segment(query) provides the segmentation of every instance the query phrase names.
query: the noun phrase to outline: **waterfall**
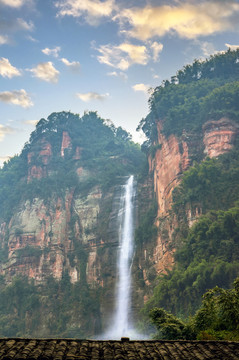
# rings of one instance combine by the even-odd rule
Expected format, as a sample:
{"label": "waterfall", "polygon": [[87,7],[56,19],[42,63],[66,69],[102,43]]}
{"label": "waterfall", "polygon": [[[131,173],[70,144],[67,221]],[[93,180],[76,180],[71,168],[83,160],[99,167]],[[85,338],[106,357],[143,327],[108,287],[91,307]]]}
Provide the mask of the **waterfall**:
{"label": "waterfall", "polygon": [[113,316],[112,325],[103,338],[118,339],[125,336],[134,336],[135,332],[130,321],[131,295],[131,268],[133,252],[134,230],[134,225],[135,221],[134,217],[135,211],[135,190],[134,177],[130,176],[124,186],[122,186],[117,222],[118,227],[119,247],[117,256],[118,260],[117,266],[118,280],[116,296],[115,313]]}
{"label": "waterfall", "polygon": [[118,337],[127,336],[130,329],[129,316],[131,288],[131,267],[133,251],[134,229],[134,200],[135,194],[134,181],[134,177],[130,176],[126,184],[123,188],[120,204],[119,219],[119,243],[118,266],[117,264],[118,272],[118,284],[116,300],[116,311],[114,320],[115,334]]}

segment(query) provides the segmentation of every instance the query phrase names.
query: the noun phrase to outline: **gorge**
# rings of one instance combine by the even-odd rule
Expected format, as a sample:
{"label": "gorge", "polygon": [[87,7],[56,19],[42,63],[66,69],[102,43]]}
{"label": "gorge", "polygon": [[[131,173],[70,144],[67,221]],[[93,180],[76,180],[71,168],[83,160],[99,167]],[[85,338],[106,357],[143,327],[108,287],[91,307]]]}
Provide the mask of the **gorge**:
{"label": "gorge", "polygon": [[[202,293],[216,285],[228,288],[239,274],[238,236],[239,167],[238,116],[239,112],[238,51],[231,51],[188,66],[178,72],[177,77],[154,89],[149,101],[149,114],[140,123],[139,128],[148,136],[140,151],[139,145],[134,144],[126,131],[101,118],[96,112],[87,112],[82,116],[68,112],[53,113],[46,119],[40,119],[20,155],[14,157],[0,169],[0,293],[3,300],[0,306],[0,327],[2,336],[69,337],[87,338],[109,333],[116,338],[127,335],[132,323],[136,324],[139,319],[146,324],[145,317],[154,306],[161,306],[175,314],[192,315],[200,306]],[[118,280],[119,284],[116,309],[115,299]]]}

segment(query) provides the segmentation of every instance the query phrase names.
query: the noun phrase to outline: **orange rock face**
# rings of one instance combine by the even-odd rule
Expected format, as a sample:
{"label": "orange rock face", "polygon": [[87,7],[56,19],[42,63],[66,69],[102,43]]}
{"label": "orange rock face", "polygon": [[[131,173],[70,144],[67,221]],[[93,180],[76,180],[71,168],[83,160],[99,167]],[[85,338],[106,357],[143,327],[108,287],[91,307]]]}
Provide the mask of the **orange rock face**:
{"label": "orange rock face", "polygon": [[167,139],[162,135],[161,130],[161,124],[159,121],[158,126],[158,143],[161,144],[161,149],[157,150],[154,158],[150,166],[152,171],[154,172],[154,191],[155,191],[158,203],[158,210],[159,208],[158,216],[167,216],[168,211],[171,207],[172,199],[172,191],[180,182],[179,178],[183,171],[187,170],[190,164],[188,152],[188,144],[184,141],[179,142],[176,136],[172,135]]}
{"label": "orange rock face", "polygon": [[[171,245],[172,233],[177,225],[176,223],[172,224],[172,218],[169,222],[169,210],[171,209],[172,201],[172,193],[175,188],[180,182],[180,178],[183,172],[190,166],[189,151],[187,142],[179,139],[172,134],[168,139],[161,133],[162,123],[158,122],[157,126],[158,130],[158,143],[160,145],[155,154],[154,158],[149,157],[149,171],[153,172],[154,190],[158,205],[158,218],[155,225],[160,229],[153,250],[145,251],[151,264],[153,264],[157,274],[161,273],[165,273],[166,269],[172,268],[174,261],[173,254],[175,250],[168,246]],[[144,274],[145,283],[147,284],[146,275]]]}
{"label": "orange rock face", "polygon": [[43,164],[46,165],[50,164],[49,163],[49,161],[52,155],[52,148],[50,143],[43,140],[42,145],[42,149],[39,153],[39,155]]}
{"label": "orange rock face", "polygon": [[235,138],[238,132],[238,125],[233,122],[227,118],[222,118],[217,121],[209,121],[203,126],[204,136],[203,140],[205,147],[205,153],[211,158],[216,157],[232,149]]}
{"label": "orange rock face", "polygon": [[[175,187],[179,185],[182,173],[189,168],[190,164],[189,151],[189,146],[187,142],[179,139],[175,136],[171,134],[167,139],[161,134],[162,124],[159,120],[157,125],[158,133],[158,144],[161,144],[161,148],[158,149],[153,159],[149,155],[149,171],[153,172],[154,180],[154,190],[158,204],[158,218],[156,225],[160,229],[156,245],[154,249],[152,262],[153,261],[157,273],[165,272],[166,269],[170,269],[173,264],[173,251],[169,247],[172,238],[173,228],[177,227],[176,219],[169,219],[169,213],[172,203],[172,193]],[[223,118],[217,121],[208,121],[203,127],[203,141],[205,148],[205,154],[211,158],[216,157],[232,149],[235,138],[239,131],[239,126],[227,118]],[[193,210],[189,207],[186,214],[188,221],[188,225],[191,227],[203,211],[200,207]],[[164,230],[168,236],[162,236]]]}
{"label": "orange rock face", "polygon": [[78,160],[81,158],[81,151],[82,149],[78,146],[77,146],[75,151],[75,155],[74,155],[73,159]]}
{"label": "orange rock face", "polygon": [[[72,248],[72,243],[68,235],[70,227],[73,192],[66,193],[64,201],[59,198],[55,203],[51,203],[50,209],[41,199],[36,199],[31,203],[27,201],[21,211],[14,216],[9,224],[10,234],[8,242],[8,249],[9,263],[2,269],[2,273],[9,277],[19,274],[35,279],[36,282],[42,282],[47,276],[51,275],[57,279],[61,279],[65,265],[68,268],[73,282],[78,278],[77,270],[68,263],[65,256]],[[20,257],[16,256],[19,250],[23,251]],[[29,248],[32,252],[29,253]]]}
{"label": "orange rock face", "polygon": [[64,157],[64,153],[65,149],[71,149],[72,147],[71,139],[67,131],[63,131],[62,137],[61,152],[61,156]]}
{"label": "orange rock face", "polygon": [[[47,165],[49,164],[52,154],[52,149],[51,144],[44,139],[43,139],[39,141],[39,144],[40,148],[39,152],[29,152],[27,156],[29,168],[28,169],[28,177],[27,179],[28,183],[33,179],[40,179],[47,176]],[[34,159],[37,159],[41,164],[42,165],[38,165],[34,164]]]}
{"label": "orange rock face", "polygon": [[31,166],[28,170],[28,183],[33,179],[40,179],[44,177],[46,177],[46,171],[45,167],[44,169],[40,166],[32,165],[34,166]]}

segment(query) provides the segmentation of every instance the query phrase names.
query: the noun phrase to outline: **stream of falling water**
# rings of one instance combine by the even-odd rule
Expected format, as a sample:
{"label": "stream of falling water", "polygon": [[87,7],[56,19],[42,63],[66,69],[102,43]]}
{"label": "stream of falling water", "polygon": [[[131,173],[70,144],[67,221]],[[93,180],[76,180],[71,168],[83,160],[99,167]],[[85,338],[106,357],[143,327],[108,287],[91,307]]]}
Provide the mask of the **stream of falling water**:
{"label": "stream of falling water", "polygon": [[136,333],[130,320],[131,298],[131,267],[133,254],[134,240],[134,227],[135,221],[134,217],[135,213],[135,193],[136,195],[134,176],[130,176],[124,186],[123,185],[120,200],[120,204],[117,221],[118,225],[119,248],[118,251],[118,262],[117,266],[118,276],[118,281],[116,297],[115,312],[112,321],[113,326],[104,334],[104,338],[119,339],[122,337],[140,338],[140,335]]}
{"label": "stream of falling water", "polygon": [[118,271],[118,285],[116,301],[116,311],[113,323],[115,328],[114,335],[118,338],[129,335],[130,328],[129,317],[129,313],[131,305],[130,303],[131,287],[131,267],[133,251],[134,231],[134,200],[135,194],[134,177],[130,176],[126,184],[123,188],[120,204],[120,210],[118,215],[119,227],[119,242],[120,246],[119,250]]}

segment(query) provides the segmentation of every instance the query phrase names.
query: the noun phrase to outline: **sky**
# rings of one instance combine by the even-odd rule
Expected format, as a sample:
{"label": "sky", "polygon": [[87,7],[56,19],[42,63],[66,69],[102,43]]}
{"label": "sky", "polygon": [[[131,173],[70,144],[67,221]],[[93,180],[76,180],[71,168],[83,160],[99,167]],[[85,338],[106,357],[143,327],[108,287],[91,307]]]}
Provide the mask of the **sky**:
{"label": "sky", "polygon": [[47,118],[52,112],[69,111],[83,115],[85,111],[97,111],[102,118],[111,120],[117,126],[121,126],[132,134],[135,141],[142,142],[142,136],[135,131],[140,121],[148,112],[148,99],[152,88],[160,85],[163,80],[169,79],[181,68],[195,59],[204,59],[215,53],[237,48],[239,44],[239,0],[174,0],[168,1],[158,0],[5,0],[0,0],[0,165],[10,157],[19,154],[30,134],[34,130],[36,122],[43,118]]}

